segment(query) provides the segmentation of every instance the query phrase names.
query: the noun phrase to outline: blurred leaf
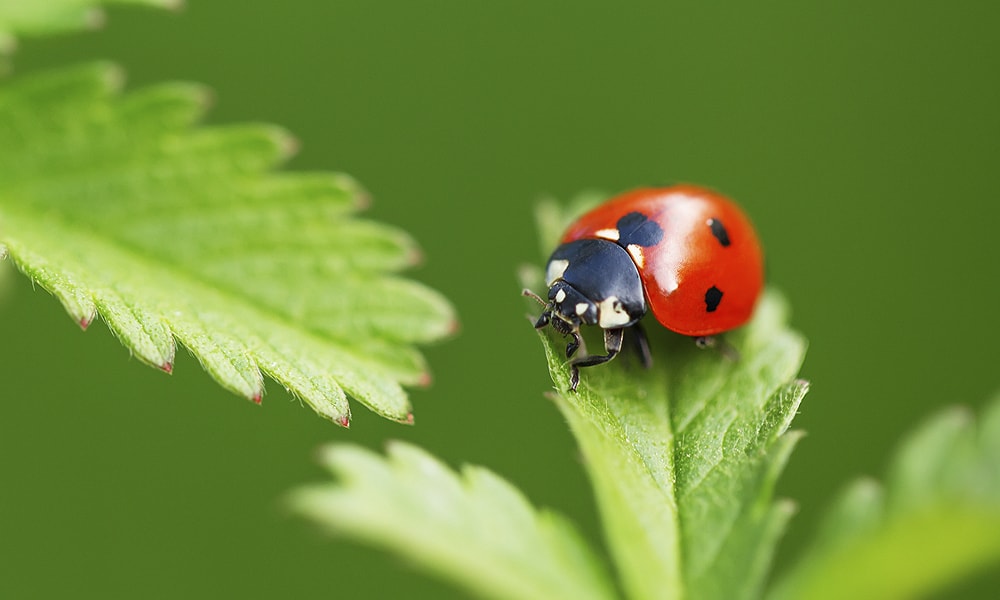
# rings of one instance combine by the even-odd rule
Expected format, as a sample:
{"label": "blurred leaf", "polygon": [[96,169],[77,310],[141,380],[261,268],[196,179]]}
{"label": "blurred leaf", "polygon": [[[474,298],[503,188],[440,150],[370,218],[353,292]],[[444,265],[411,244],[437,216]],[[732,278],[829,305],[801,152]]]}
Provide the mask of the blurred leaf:
{"label": "blurred leaf", "polygon": [[0,90],[0,242],[23,272],[58,298],[75,321],[86,327],[99,314],[128,349],[142,361],[169,372],[173,369],[175,338],[190,350],[217,381],[229,390],[258,402],[263,392],[262,370],[330,420],[348,425],[348,394],[385,417],[408,422],[412,410],[400,385],[427,382],[425,361],[411,344],[439,339],[455,326],[451,306],[435,292],[392,274],[414,262],[418,254],[413,241],[401,231],[351,216],[366,197],[347,176],[322,173],[269,173],[295,148],[288,135],[273,126],[247,125],[207,128],[191,127],[207,104],[204,90],[187,84],[167,84],[119,96],[119,71],[101,63],[29,78]]}
{"label": "blurred leaf", "polygon": [[[759,596],[777,541],[792,510],[789,502],[772,503],[773,486],[799,436],[785,433],[808,386],[795,378],[804,356],[805,340],[786,326],[786,306],[773,291],[764,297],[751,324],[725,337],[739,351],[739,360],[729,360],[717,352],[699,351],[688,338],[656,336],[665,347],[653,348],[656,364],[648,371],[631,370],[627,355],[607,365],[584,370],[578,392],[570,392],[563,340],[550,329],[541,334],[556,392],[553,396],[580,443],[601,511],[605,532],[626,590],[632,598],[751,598]],[[556,217],[551,205],[543,208],[543,228],[560,227],[569,219]],[[524,283],[540,289],[540,271]],[[558,239],[550,230],[542,238]]]}
{"label": "blurred leaf", "polygon": [[182,5],[182,0],[4,0],[0,5],[0,52],[8,51],[14,46],[17,35],[38,35],[55,33],[97,26],[103,21],[103,14],[99,6],[115,4],[122,5],[130,4],[174,8]]}
{"label": "blurred leaf", "polygon": [[958,407],[945,410],[916,431],[903,444],[891,464],[885,488],[870,480],[859,480],[849,487],[830,511],[813,546],[774,588],[771,598],[873,598],[883,599],[924,597],[977,570],[1000,563],[1000,396],[987,407],[978,427],[969,412]]}
{"label": "blurred leaf", "polygon": [[573,527],[557,513],[533,508],[516,488],[485,468],[465,466],[459,475],[422,450],[397,441],[389,445],[386,459],[354,445],[329,445],[322,454],[322,462],[341,482],[302,488],[292,494],[292,507],[299,512],[336,532],[395,551],[425,569],[485,597],[551,600],[563,598],[575,600],[617,597],[607,573]]}

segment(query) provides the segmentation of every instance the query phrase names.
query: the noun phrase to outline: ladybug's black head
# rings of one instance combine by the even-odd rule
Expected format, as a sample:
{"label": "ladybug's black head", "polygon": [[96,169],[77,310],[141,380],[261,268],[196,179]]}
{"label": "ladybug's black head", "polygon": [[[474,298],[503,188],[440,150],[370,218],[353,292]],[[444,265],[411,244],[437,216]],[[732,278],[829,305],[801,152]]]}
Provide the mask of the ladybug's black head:
{"label": "ladybug's black head", "polygon": [[563,280],[558,280],[551,285],[545,309],[534,326],[539,329],[551,323],[556,330],[565,334],[578,330],[582,324],[598,324],[598,305]]}
{"label": "ladybug's black head", "polygon": [[634,262],[626,250],[614,242],[601,239],[583,239],[560,245],[552,255],[547,266],[546,280],[549,286],[548,301],[535,326],[540,328],[550,324],[558,331],[565,334],[575,332],[583,325],[597,325],[605,329],[616,329],[630,326],[639,320],[647,310],[641,280]]}
{"label": "ladybug's black head", "polygon": [[[525,294],[535,298],[545,306],[534,326],[539,329],[551,325],[558,332],[571,338],[566,347],[565,356],[571,359],[570,390],[576,390],[579,380],[579,368],[605,363],[613,358],[621,351],[624,329],[635,324],[646,313],[646,303],[641,279],[635,263],[626,249],[614,241],[603,239],[582,239],[563,244],[557,248],[550,258],[546,270],[546,278],[549,288],[547,301],[525,289]],[[600,326],[604,331],[606,355],[589,355],[584,348],[581,356],[573,357],[584,345],[579,329],[584,324]]]}

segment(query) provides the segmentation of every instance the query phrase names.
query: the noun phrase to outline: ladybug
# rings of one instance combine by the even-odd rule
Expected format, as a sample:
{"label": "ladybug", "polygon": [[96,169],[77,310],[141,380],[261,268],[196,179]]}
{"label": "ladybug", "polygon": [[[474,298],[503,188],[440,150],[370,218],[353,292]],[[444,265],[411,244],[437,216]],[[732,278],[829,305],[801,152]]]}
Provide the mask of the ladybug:
{"label": "ladybug", "polygon": [[[548,289],[547,302],[528,290],[524,291],[545,306],[535,325],[536,330],[551,325],[559,334],[572,336],[565,351],[571,366],[571,390],[579,385],[579,369],[611,361],[622,349],[625,329],[631,330],[644,365],[650,366],[651,360],[646,337],[638,321],[649,311],[667,329],[694,338],[702,348],[713,344],[716,335],[747,323],[763,288],[763,254],[753,226],[741,209],[721,194],[693,185],[679,185],[665,188],[643,188],[624,193],[600,205],[569,226],[545,267]],[[606,354],[574,356],[583,344],[579,330],[582,325],[596,325],[603,329]]]}

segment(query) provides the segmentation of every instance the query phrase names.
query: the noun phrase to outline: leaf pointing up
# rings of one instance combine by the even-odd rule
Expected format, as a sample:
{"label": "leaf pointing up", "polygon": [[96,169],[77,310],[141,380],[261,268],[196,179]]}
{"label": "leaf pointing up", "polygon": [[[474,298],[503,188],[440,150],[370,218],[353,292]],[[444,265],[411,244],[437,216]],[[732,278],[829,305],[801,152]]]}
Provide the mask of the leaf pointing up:
{"label": "leaf pointing up", "polygon": [[[556,391],[553,396],[579,441],[597,496],[606,535],[626,590],[632,598],[751,599],[759,595],[778,538],[792,510],[789,502],[773,502],[773,486],[799,436],[786,431],[809,385],[795,377],[805,353],[805,339],[787,327],[787,307],[775,292],[764,296],[751,323],[726,336],[741,356],[731,361],[717,352],[699,351],[689,339],[651,329],[655,363],[650,370],[636,369],[627,355],[609,364],[584,371],[578,391],[570,392],[563,340],[549,330],[541,335]],[[543,239],[555,240],[575,211],[562,211],[550,202],[539,207]],[[525,274],[525,284],[538,289],[541,278],[538,272]]]}
{"label": "leaf pointing up", "polygon": [[20,269],[61,301],[70,315],[85,328],[98,314],[138,359],[169,372],[173,367],[175,338],[188,348],[223,387],[258,402],[263,394],[262,372],[282,384],[326,418],[347,426],[350,412],[346,397],[352,396],[382,416],[401,421],[411,420],[411,407],[400,385],[420,384],[429,378],[423,359],[411,344],[439,339],[455,326],[451,307],[439,294],[393,274],[414,262],[418,254],[411,238],[398,230],[352,216],[366,196],[347,176],[322,173],[273,173],[268,170],[286,158],[295,145],[286,133],[266,125],[192,128],[205,107],[205,92],[191,85],[169,84],[119,96],[119,71],[103,63],[29,78],[0,91],[0,242]]}

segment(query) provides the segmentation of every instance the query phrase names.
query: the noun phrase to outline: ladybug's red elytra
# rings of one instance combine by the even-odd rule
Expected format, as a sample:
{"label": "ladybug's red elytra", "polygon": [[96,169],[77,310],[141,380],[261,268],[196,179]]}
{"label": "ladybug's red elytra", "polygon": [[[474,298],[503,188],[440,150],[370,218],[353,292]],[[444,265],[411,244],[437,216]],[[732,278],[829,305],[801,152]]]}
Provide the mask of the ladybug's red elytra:
{"label": "ladybug's red elytra", "polygon": [[[612,359],[621,351],[625,329],[633,330],[644,364],[650,365],[649,349],[639,321],[649,310],[661,325],[678,333],[696,338],[700,345],[708,345],[716,335],[748,322],[763,287],[763,254],[752,224],[738,206],[718,193],[691,184],[661,188],[644,188],[624,193],[587,212],[568,228],[546,265],[546,282],[549,287],[547,302],[526,290],[545,306],[534,326],[539,329],[551,324],[556,331],[572,337],[565,350],[571,366],[571,387],[574,391],[579,383],[579,368],[602,364]],[[573,356],[582,345],[579,329],[583,325],[597,325],[604,330],[605,355]]]}

